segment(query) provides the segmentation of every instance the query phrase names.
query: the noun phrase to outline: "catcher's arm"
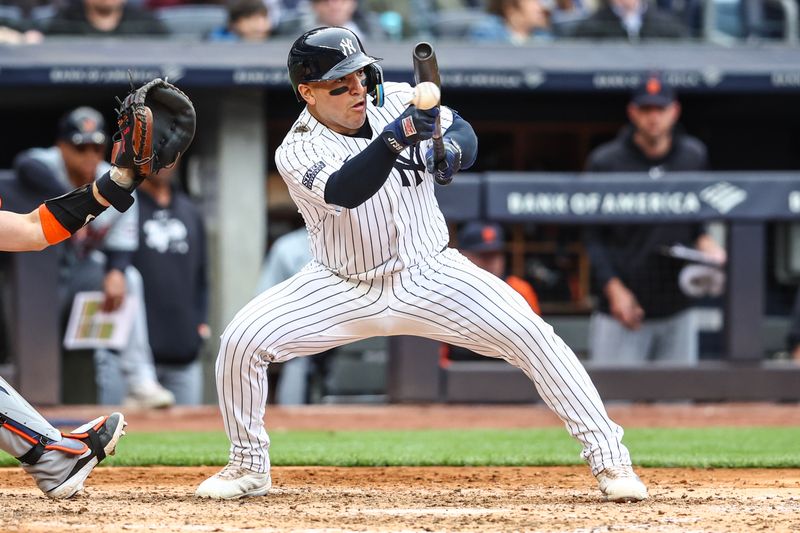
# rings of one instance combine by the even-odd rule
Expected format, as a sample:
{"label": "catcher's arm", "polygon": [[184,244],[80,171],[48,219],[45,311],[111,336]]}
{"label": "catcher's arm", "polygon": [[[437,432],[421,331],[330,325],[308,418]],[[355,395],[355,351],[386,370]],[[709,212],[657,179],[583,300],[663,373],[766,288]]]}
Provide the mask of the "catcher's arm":
{"label": "catcher's arm", "polygon": [[41,225],[38,211],[33,211],[29,213],[25,214],[2,211],[0,214],[0,250],[5,251],[38,251],[48,246],[48,243],[44,236],[43,230]]}
{"label": "catcher's arm", "polygon": [[110,205],[98,192],[95,184],[84,186],[58,198],[47,200],[32,212],[24,214],[4,211],[0,211],[0,251],[38,251],[63,240],[104,211]]}
{"label": "catcher's arm", "polygon": [[61,196],[45,201],[37,210],[27,214],[11,213],[0,213],[0,250],[7,251],[39,250],[64,240],[102,213],[110,204],[120,211],[126,211],[133,203],[131,192],[146,177],[174,163],[189,146],[194,136],[196,119],[193,105],[187,96],[174,86],[160,79],[155,79],[127,95],[118,110],[118,125],[112,157],[114,166],[93,184],[81,187]]}

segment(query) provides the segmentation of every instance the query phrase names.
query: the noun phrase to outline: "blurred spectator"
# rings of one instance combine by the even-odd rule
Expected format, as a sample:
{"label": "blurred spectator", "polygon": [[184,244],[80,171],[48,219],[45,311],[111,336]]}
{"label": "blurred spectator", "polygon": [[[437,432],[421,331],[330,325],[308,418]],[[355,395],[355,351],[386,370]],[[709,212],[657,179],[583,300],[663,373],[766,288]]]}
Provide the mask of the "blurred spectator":
{"label": "blurred spectator", "polygon": [[[105,295],[104,309],[111,311],[119,308],[125,298],[134,299],[138,308],[143,308],[141,280],[138,272],[130,266],[131,255],[139,245],[136,230],[138,211],[135,205],[124,214],[112,209],[107,210],[91,224],[74,234],[64,246],[60,246],[60,292],[59,297],[62,315],[68,316],[76,292],[102,290]],[[56,145],[49,148],[31,148],[15,157],[14,166],[20,185],[42,200],[65,193],[76,187],[90,183],[108,170],[111,166],[103,160],[107,147],[107,136],[104,130],[104,119],[98,111],[88,107],[79,107],[64,115],[60,120]],[[143,407],[164,407],[174,403],[173,395],[158,384],[147,339],[146,325],[141,315],[134,323],[128,345],[118,354],[105,350],[98,350],[95,357],[99,361],[110,358],[118,360],[123,370],[128,390],[128,404]],[[100,403],[112,403],[106,401],[100,396]]]}
{"label": "blurred spectator", "polygon": [[[664,248],[677,244],[695,247],[722,265],[726,259],[724,250],[697,224],[661,224],[650,225],[591,226],[586,232],[586,244],[589,254],[598,306],[591,319],[589,344],[591,360],[606,364],[629,364],[652,359],[674,363],[695,364],[698,359],[698,329],[691,309],[692,299],[679,288],[679,278],[683,263],[662,253]],[[597,148],[590,154],[587,166],[588,172],[642,172],[654,179],[668,179],[671,171],[705,170],[708,166],[706,148],[699,140],[682,133],[675,128],[681,110],[673,91],[659,76],[651,76],[636,90],[627,110],[632,127],[625,127],[616,139]]]}
{"label": "blurred spectator", "polygon": [[360,8],[376,14],[383,33],[391,40],[400,40],[404,38],[418,37],[422,35],[421,31],[429,27],[430,23],[429,13],[423,13],[418,9],[415,0],[399,2],[392,0],[361,0]]}
{"label": "blurred spectator", "polygon": [[487,10],[489,14],[486,19],[474,25],[469,31],[469,39],[478,42],[493,42],[520,45],[535,41],[546,41],[551,40],[553,36],[550,28],[549,17],[540,0],[488,0]]}
{"label": "blurred spectator", "polygon": [[0,44],[9,44],[13,45],[26,44],[37,44],[43,41],[44,35],[37,30],[30,30],[22,31],[8,26],[0,25]]}
{"label": "blurred spectator", "polygon": [[[582,20],[588,18],[589,14],[592,10],[593,4],[587,0],[545,0],[543,5],[550,15],[550,22],[554,29],[556,35],[562,35],[557,30],[558,26],[575,25]],[[565,34],[571,33],[572,29],[568,32],[562,32]]]}
{"label": "blurred spectator", "polygon": [[[203,341],[211,335],[207,321],[208,297],[206,239],[203,221],[199,210],[186,195],[172,182],[176,166],[152,176],[140,185],[137,201],[139,212],[138,234],[140,246],[132,257],[132,264],[141,274],[144,296],[142,314],[158,380],[172,394],[179,405],[200,405],[203,398],[203,372],[200,354]],[[113,385],[119,381],[120,368],[117,360],[107,359],[98,364],[98,382],[106,396],[114,394]]]}
{"label": "blurred spectator", "polygon": [[132,263],[142,275],[149,338],[159,382],[172,392],[180,405],[196,405],[203,402],[203,371],[199,356],[203,341],[209,337],[208,314],[208,275],[205,228],[200,210],[173,181],[177,167],[161,170],[139,186],[139,234],[140,246],[133,256]]}
{"label": "blurred spectator", "polygon": [[215,30],[209,35],[209,40],[216,41],[248,41],[255,42],[267,40],[272,30],[272,24],[267,7],[262,0],[232,0],[228,5],[228,22],[226,27]]}
{"label": "blurred spectator", "polygon": [[791,11],[786,8],[782,2],[771,2],[763,0],[738,0],[738,9],[741,22],[741,37],[753,41],[757,41],[765,39],[786,39],[785,26],[787,17],[791,16]]}
{"label": "blurred spectator", "polygon": [[[301,227],[276,239],[265,259],[256,288],[257,295],[286,280],[299,271],[312,260],[308,233],[305,227]],[[312,376],[317,376],[316,381],[324,383],[324,377],[327,373],[327,367],[335,350],[330,350],[315,357],[296,357],[282,364],[276,394],[276,403],[280,405],[297,405],[309,403],[310,399],[309,382]]]}
{"label": "blurred spectator", "polygon": [[69,0],[69,4],[58,11],[45,32],[48,35],[84,35],[101,36],[166,35],[167,31],[164,25],[149,12],[134,6],[127,4],[127,0]]}
{"label": "blurred spectator", "polygon": [[35,10],[55,5],[60,5],[64,0],[0,0],[0,19],[3,19],[5,10],[10,7],[16,9],[18,9],[23,19],[28,19]]}
{"label": "blurred spectator", "polygon": [[358,5],[357,0],[311,0],[311,11],[313,15],[313,22],[309,23],[309,27],[324,26],[339,26],[348,28],[355,33],[358,37],[363,39],[365,32],[354,19]]}
{"label": "blurred spectator", "polygon": [[537,294],[529,282],[515,275],[507,275],[506,260],[506,241],[503,229],[499,224],[487,222],[470,222],[465,225],[458,234],[458,249],[467,258],[481,268],[504,280],[513,288],[524,297],[530,306],[537,314],[542,314]]}
{"label": "blurred spectator", "polygon": [[278,31],[281,35],[295,37],[307,30],[322,26],[340,26],[348,29],[357,35],[359,39],[363,40],[368,37],[376,37],[383,36],[383,31],[378,20],[373,13],[359,9],[358,0],[311,0],[298,6],[299,17],[282,23]]}
{"label": "blurred spectator", "polygon": [[[149,11],[155,11],[158,19],[164,14],[157,12],[163,8],[179,8],[183,6],[189,8],[193,8],[205,6],[213,6],[228,5],[231,0],[136,0],[136,5],[141,5]],[[287,7],[285,2],[281,0],[262,0],[262,3],[266,6],[273,31],[280,21],[283,15],[291,15],[292,10]],[[294,0],[287,0],[287,2],[294,2]]]}
{"label": "blurred spectator", "polygon": [[[468,259],[481,268],[504,280],[525,299],[530,306],[537,314],[541,314],[538,297],[532,285],[522,278],[512,275],[507,275],[506,252],[506,241],[503,229],[499,224],[490,222],[477,221],[467,223],[459,232],[457,238],[457,248]],[[485,360],[484,356],[478,355],[464,348],[443,344],[440,355],[442,366],[446,366],[451,360]]]}
{"label": "blurred spectator", "polygon": [[16,3],[6,4],[0,0],[0,44],[10,44],[14,45],[23,44],[35,44],[40,43],[43,39],[43,34],[32,27],[32,24],[28,21],[26,12],[30,6]]}
{"label": "blurred spectator", "polygon": [[[701,37],[702,33],[703,15],[705,0],[650,0],[655,2],[655,7],[664,12],[669,12],[681,21],[685,25],[686,29],[692,37]],[[737,2],[750,0],[733,0]],[[756,0],[755,1],[760,2],[763,0]],[[717,0],[708,0],[712,2]]]}
{"label": "blurred spectator", "polygon": [[574,37],[583,38],[606,39],[626,39],[632,42],[650,39],[676,39],[688,37],[688,31],[682,22],[671,13],[662,11],[645,0],[605,0],[604,4],[591,16],[578,24],[573,33]]}

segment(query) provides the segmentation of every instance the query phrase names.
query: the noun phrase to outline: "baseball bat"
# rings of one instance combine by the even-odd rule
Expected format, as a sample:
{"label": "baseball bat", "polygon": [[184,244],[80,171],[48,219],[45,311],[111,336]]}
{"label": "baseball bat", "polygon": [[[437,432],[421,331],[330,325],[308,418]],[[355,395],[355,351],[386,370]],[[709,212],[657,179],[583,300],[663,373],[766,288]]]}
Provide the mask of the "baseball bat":
{"label": "baseball bat", "polygon": [[[435,52],[431,44],[427,42],[420,42],[414,47],[413,54],[413,59],[415,84],[427,81],[435,83],[441,90],[441,84],[439,70]],[[433,145],[435,170],[434,175],[437,182],[441,185],[447,185],[452,181],[452,177],[446,179],[442,177],[442,172],[447,169],[447,164],[441,130],[440,118],[438,116],[435,121],[434,132],[432,137]]]}

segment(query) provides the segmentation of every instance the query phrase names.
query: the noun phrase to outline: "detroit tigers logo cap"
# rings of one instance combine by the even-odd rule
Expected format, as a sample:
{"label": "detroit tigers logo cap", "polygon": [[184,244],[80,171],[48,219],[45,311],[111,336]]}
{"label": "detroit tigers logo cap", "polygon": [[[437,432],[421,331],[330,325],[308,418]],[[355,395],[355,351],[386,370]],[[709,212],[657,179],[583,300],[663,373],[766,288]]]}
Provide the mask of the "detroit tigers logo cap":
{"label": "detroit tigers logo cap", "polygon": [[477,221],[467,223],[458,234],[458,248],[463,251],[482,252],[488,252],[503,251],[505,247],[505,241],[503,229],[499,224],[492,222]]}
{"label": "detroit tigers logo cap", "polygon": [[69,112],[62,117],[59,123],[58,134],[58,139],[66,141],[74,145],[79,145],[92,144],[101,145],[105,144],[107,140],[107,136],[104,130],[105,126],[103,116],[96,110],[90,107],[83,106],[75,109]]}
{"label": "detroit tigers logo cap", "polygon": [[652,73],[645,77],[641,84],[635,89],[631,102],[637,106],[643,106],[666,107],[675,101],[676,97],[675,92],[671,86],[666,82],[660,74]]}

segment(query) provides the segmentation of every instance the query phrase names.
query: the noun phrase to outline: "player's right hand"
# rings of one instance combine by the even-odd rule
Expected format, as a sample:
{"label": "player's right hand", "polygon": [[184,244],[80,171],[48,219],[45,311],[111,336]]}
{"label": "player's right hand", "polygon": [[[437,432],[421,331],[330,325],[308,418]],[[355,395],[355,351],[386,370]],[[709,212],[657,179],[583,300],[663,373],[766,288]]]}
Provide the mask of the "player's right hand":
{"label": "player's right hand", "polygon": [[612,278],[607,284],[605,288],[605,292],[609,302],[609,309],[613,317],[621,323],[626,328],[634,331],[639,329],[645,316],[644,311],[633,293],[616,278]]}
{"label": "player's right hand", "polygon": [[445,137],[443,142],[445,150],[445,155],[446,167],[442,170],[437,169],[434,157],[434,151],[432,145],[427,151],[425,157],[427,171],[435,176],[437,183],[445,185],[451,182],[454,174],[458,172],[461,168],[462,152],[460,145],[454,140]]}
{"label": "player's right hand", "polygon": [[399,153],[406,148],[422,140],[430,139],[432,137],[436,120],[439,114],[439,108],[435,107],[427,110],[421,110],[412,104],[396,119],[385,127],[382,133],[383,140],[392,152]]}

